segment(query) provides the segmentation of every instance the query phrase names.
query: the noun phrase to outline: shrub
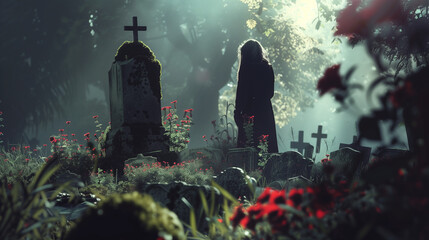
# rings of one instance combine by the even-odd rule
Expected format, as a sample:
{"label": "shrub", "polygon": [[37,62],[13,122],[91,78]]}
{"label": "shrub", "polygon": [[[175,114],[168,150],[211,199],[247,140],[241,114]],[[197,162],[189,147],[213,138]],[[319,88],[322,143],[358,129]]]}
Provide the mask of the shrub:
{"label": "shrub", "polygon": [[78,239],[136,239],[136,237],[155,240],[160,239],[171,239],[180,240],[185,239],[182,225],[175,214],[167,209],[162,207],[157,203],[148,195],[141,195],[136,192],[124,194],[117,194],[113,195],[95,207],[86,212],[68,234],[66,238],[71,240]]}

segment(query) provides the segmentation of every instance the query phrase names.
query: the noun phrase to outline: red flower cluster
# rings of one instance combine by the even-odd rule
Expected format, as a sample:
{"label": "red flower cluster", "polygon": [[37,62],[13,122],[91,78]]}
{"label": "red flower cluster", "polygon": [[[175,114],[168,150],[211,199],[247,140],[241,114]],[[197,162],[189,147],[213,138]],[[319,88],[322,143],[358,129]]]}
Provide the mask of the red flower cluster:
{"label": "red flower cluster", "polygon": [[[265,188],[264,192],[257,199],[256,204],[251,206],[246,209],[241,205],[235,208],[233,216],[230,218],[232,225],[234,228],[240,225],[244,228],[254,231],[257,224],[263,221],[267,221],[271,226],[272,233],[287,233],[288,230],[297,226],[291,220],[291,216],[288,216],[286,206],[292,207],[299,211],[301,211],[308,217],[322,218],[334,208],[336,199],[342,200],[347,192],[347,190],[341,191],[335,190],[322,185],[317,187],[308,187],[305,189],[292,189],[286,194],[285,190],[274,190],[270,188]],[[313,228],[314,225],[308,224],[308,228]]]}
{"label": "red flower cluster", "polygon": [[346,36],[350,39],[357,37],[366,37],[373,30],[374,26],[387,22],[402,23],[405,21],[406,15],[401,0],[373,0],[368,6],[364,7],[358,11],[358,9],[361,5],[362,0],[351,0],[351,4],[342,11],[337,18],[337,30],[334,35],[341,35]]}

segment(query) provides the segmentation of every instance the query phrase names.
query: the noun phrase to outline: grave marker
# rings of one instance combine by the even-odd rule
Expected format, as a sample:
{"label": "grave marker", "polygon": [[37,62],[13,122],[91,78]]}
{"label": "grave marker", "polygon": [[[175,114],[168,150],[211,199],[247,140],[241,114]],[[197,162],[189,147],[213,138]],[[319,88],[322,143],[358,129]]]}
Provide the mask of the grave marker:
{"label": "grave marker", "polygon": [[316,146],[316,153],[319,153],[320,151],[321,139],[323,138],[327,138],[327,134],[322,134],[322,125],[319,125],[318,128],[318,132],[316,133],[312,133],[311,137],[317,139]]}
{"label": "grave marker", "polygon": [[358,143],[358,138],[357,136],[353,136],[353,142],[350,144],[348,144],[340,143],[339,148],[340,149],[347,147],[349,147],[360,152],[362,155],[362,166],[366,166],[368,164],[371,154],[371,148],[362,146]]}
{"label": "grave marker", "polygon": [[[297,149],[298,152],[302,154],[307,158],[312,158],[312,156],[314,148],[312,145],[303,141],[304,137],[304,131],[299,131],[298,137],[298,141],[292,141],[290,145],[291,148],[293,149]],[[305,154],[304,152],[305,150]]]}
{"label": "grave marker", "polygon": [[133,31],[133,39],[134,43],[137,43],[138,41],[138,31],[146,31],[147,29],[147,27],[145,26],[138,26],[137,22],[137,18],[135,15],[133,18],[133,26],[124,26],[124,31]]}

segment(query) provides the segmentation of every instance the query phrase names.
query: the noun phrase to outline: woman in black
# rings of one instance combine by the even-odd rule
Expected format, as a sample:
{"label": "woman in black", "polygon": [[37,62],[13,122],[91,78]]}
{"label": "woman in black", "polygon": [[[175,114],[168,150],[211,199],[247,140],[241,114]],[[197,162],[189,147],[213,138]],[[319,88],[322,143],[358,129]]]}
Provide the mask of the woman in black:
{"label": "woman in black", "polygon": [[[274,77],[273,68],[265,56],[263,46],[257,41],[252,39],[247,41],[239,47],[239,60],[238,83],[234,115],[235,121],[238,127],[238,132],[237,147],[257,147],[260,139],[265,137],[268,142],[268,153],[278,152],[277,140],[274,115],[271,103],[271,99],[274,94]],[[247,139],[244,127],[248,122],[253,123],[252,139]]]}

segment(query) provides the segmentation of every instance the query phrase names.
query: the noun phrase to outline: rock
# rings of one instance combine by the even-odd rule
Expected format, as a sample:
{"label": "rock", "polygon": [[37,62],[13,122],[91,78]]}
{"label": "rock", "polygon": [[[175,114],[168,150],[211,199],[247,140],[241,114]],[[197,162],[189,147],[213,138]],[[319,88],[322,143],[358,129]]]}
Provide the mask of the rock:
{"label": "rock", "polygon": [[263,171],[263,176],[265,177],[268,184],[278,180],[283,181],[288,179],[292,177],[301,176],[306,178],[310,178],[311,169],[313,165],[313,161],[309,159],[303,157],[299,152],[295,151],[290,151],[280,154],[273,154],[268,161]]}
{"label": "rock", "polygon": [[256,180],[246,175],[242,169],[235,167],[230,167],[220,173],[218,176],[214,177],[214,181],[227,191],[233,196],[238,199],[240,196],[243,200],[244,197],[249,200],[253,199],[254,196],[251,189],[249,187],[249,182],[252,186],[256,187]]}

